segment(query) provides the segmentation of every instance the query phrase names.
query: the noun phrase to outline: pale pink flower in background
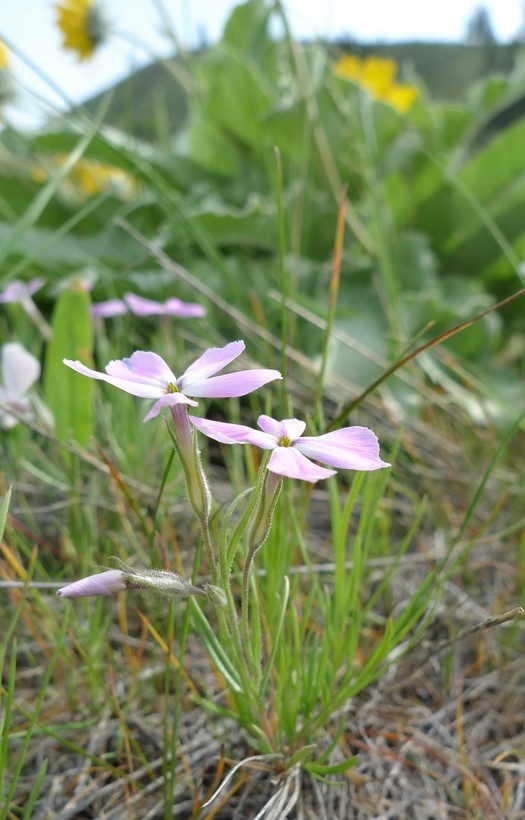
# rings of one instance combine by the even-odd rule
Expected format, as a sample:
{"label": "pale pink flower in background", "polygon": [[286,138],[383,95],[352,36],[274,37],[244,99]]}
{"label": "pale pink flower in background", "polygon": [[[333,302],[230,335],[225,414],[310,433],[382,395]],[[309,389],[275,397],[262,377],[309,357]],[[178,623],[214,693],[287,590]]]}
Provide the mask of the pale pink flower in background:
{"label": "pale pink flower in background", "polygon": [[181,318],[198,318],[203,317],[207,314],[205,310],[201,305],[194,303],[186,303],[176,298],[171,298],[162,303],[145,298],[132,293],[125,293],[124,300],[129,310],[136,315],[142,316],[159,315],[171,316]]}
{"label": "pale pink flower in background", "polygon": [[206,309],[197,303],[187,303],[175,298],[170,298],[162,303],[127,292],[122,299],[113,299],[93,304],[92,309],[93,316],[103,318],[109,318],[125,314],[129,311],[134,314],[141,317],[152,316],[170,316],[178,318],[200,318],[206,315]]}
{"label": "pale pink flower in background", "polygon": [[363,471],[371,471],[390,466],[379,458],[379,444],[376,435],[367,428],[358,426],[348,427],[318,436],[303,436],[306,425],[303,421],[292,419],[277,421],[267,415],[261,415],[258,420],[260,431],[241,425],[213,421],[201,418],[190,417],[190,421],[200,432],[217,441],[228,444],[251,444],[261,448],[273,451],[267,466],[268,470],[278,475],[304,480],[312,483],[335,474],[335,470],[329,470],[312,463],[311,458],[333,467]]}
{"label": "pale pink flower in background", "polygon": [[26,394],[39,377],[41,369],[38,359],[29,352],[18,342],[4,344],[0,351],[0,363],[2,374],[2,384],[0,384],[0,401],[5,407],[0,409],[0,428],[9,429],[18,424],[20,418],[9,413],[9,407],[23,418],[32,418],[31,404]]}
{"label": "pale pink flower in background", "polygon": [[112,361],[105,367],[106,373],[101,373],[86,366],[79,361],[64,359],[64,363],[76,371],[91,378],[104,381],[135,396],[158,400],[143,420],[146,421],[157,416],[163,407],[172,407],[179,404],[196,406],[198,403],[191,398],[227,398],[244,396],[273,380],[283,378],[277,370],[263,369],[246,370],[217,376],[213,375],[221,370],[237,358],[245,348],[244,341],[235,341],[221,348],[213,348],[206,350],[178,379],[174,374],[165,361],[153,352],[135,351],[130,358]]}
{"label": "pale pink flower in background", "polygon": [[112,299],[97,303],[92,304],[91,309],[92,315],[97,318],[110,318],[125,314],[129,311],[123,300],[117,299]]}
{"label": "pale pink flower in background", "polygon": [[43,287],[45,280],[41,278],[35,278],[26,283],[20,280],[13,280],[6,285],[4,289],[0,292],[0,303],[9,304],[19,304],[24,310],[38,328],[44,339],[49,340],[51,337],[51,328],[38,309],[32,297],[35,293]]}
{"label": "pale pink flower in background", "polygon": [[41,278],[35,278],[26,283],[20,280],[13,280],[6,285],[4,289],[0,293],[0,303],[22,303],[26,300],[31,298],[34,294],[44,286],[45,280]]}

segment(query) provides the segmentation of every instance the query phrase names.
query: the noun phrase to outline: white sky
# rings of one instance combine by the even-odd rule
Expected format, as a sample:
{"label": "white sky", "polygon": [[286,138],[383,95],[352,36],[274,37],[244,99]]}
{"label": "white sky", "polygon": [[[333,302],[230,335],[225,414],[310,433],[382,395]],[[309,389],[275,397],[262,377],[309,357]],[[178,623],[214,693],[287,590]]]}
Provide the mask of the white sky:
{"label": "white sky", "polygon": [[[150,60],[152,53],[170,54],[173,50],[163,33],[159,10],[161,0],[100,0],[116,29],[128,32],[145,43],[145,50],[117,35],[88,62],[79,64],[74,56],[61,49],[59,32],[56,26],[53,0],[0,0],[0,34],[17,47],[70,99],[76,102],[86,99]],[[496,36],[503,42],[513,38],[524,21],[525,0],[411,0],[284,0],[294,35],[300,38],[333,37],[349,34],[365,42],[418,39],[456,41],[461,39],[473,10],[481,3],[488,9]],[[181,42],[191,46],[199,41],[202,31],[209,42],[217,39],[230,11],[235,4],[232,0],[162,0]],[[65,106],[59,96],[18,57],[14,56],[12,62],[14,76],[26,90],[31,89],[56,105]],[[43,107],[25,93],[17,104],[16,118],[19,124],[35,123]]]}

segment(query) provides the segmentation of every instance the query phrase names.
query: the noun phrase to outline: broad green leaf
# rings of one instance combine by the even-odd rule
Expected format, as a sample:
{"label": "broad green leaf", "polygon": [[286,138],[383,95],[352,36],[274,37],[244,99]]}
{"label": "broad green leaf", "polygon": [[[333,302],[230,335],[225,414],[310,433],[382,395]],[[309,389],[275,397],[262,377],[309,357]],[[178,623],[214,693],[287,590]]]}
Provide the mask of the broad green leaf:
{"label": "broad green leaf", "polygon": [[267,250],[274,250],[277,243],[277,231],[275,206],[270,202],[254,194],[247,202],[244,208],[237,208],[224,204],[218,199],[204,201],[200,207],[188,210],[187,215],[190,221],[196,224],[208,234],[217,246],[226,245],[249,246]]}
{"label": "broad green leaf", "polygon": [[197,106],[195,112],[192,116],[189,127],[189,141],[191,145],[191,153],[192,159],[205,169],[222,176],[234,176],[239,171],[239,158],[234,145],[223,132],[221,128],[217,127]]}
{"label": "broad green leaf", "polygon": [[76,373],[63,364],[63,358],[78,359],[88,365],[92,363],[93,339],[93,329],[90,308],[90,297],[80,281],[61,294],[56,305],[52,321],[53,336],[46,352],[44,380],[44,388],[46,400],[55,417],[57,439],[65,441],[71,436],[82,445],[86,445],[93,431],[94,418],[93,407],[93,380]]}
{"label": "broad green leaf", "polygon": [[251,148],[260,149],[263,141],[262,121],[269,112],[276,92],[261,73],[252,65],[248,65],[231,53],[214,54],[207,67],[207,78],[208,84],[205,114],[227,133]]}
{"label": "broad green leaf", "polygon": [[226,44],[240,53],[244,53],[252,59],[265,50],[271,42],[269,35],[268,26],[273,10],[270,6],[257,0],[248,0],[248,2],[239,5],[234,9],[227,22],[222,37],[222,43]]}

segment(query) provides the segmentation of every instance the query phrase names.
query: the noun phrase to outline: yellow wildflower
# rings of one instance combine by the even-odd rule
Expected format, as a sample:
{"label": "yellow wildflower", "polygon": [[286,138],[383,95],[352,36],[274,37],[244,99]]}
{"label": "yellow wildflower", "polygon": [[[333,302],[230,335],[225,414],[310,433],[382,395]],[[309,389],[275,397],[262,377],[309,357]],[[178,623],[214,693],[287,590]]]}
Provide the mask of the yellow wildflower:
{"label": "yellow wildflower", "polygon": [[411,86],[398,84],[394,84],[390,89],[388,93],[384,98],[384,101],[388,103],[397,110],[402,113],[403,113],[409,110],[418,97],[418,93],[417,89]]}
{"label": "yellow wildflower", "polygon": [[[137,184],[133,177],[122,169],[95,160],[82,158],[73,167],[63,185],[63,190],[76,199],[81,200],[102,193],[111,193],[124,199],[129,199],[137,193]],[[36,182],[44,183],[51,174],[46,166],[40,166],[33,169],[32,176]],[[53,157],[53,163],[60,167],[65,163],[68,157],[64,154],[60,154]]]}
{"label": "yellow wildflower", "polygon": [[10,60],[9,55],[9,51],[4,43],[0,38],[0,70],[4,70],[8,68]]}
{"label": "yellow wildflower", "polygon": [[[0,110],[5,105],[13,101],[14,97],[14,89],[9,69],[10,57],[9,51],[4,43],[0,38]],[[0,124],[2,123],[2,119],[0,116]]]}
{"label": "yellow wildflower", "polygon": [[111,192],[126,198],[132,195],[136,189],[135,180],[125,171],[116,167],[92,160],[79,160],[71,172],[71,177],[85,196],[89,197],[104,192]]}
{"label": "yellow wildflower", "polygon": [[353,55],[343,55],[334,65],[334,70],[337,75],[350,80],[364,88],[373,98],[387,103],[402,113],[407,111],[418,97],[417,89],[411,86],[398,84],[395,79],[399,68],[393,59],[374,56],[369,56],[362,60]]}
{"label": "yellow wildflower", "polygon": [[97,0],[64,0],[55,6],[57,14],[57,23],[63,35],[63,48],[76,52],[79,62],[90,58],[98,46],[102,44],[108,35],[108,27]]}

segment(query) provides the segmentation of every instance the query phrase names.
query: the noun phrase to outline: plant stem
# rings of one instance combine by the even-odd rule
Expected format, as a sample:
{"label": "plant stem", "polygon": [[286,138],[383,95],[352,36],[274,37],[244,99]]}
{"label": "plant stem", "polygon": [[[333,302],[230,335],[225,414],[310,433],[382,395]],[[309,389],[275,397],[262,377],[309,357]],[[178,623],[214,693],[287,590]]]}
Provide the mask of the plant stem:
{"label": "plant stem", "polygon": [[249,548],[243,571],[242,588],[242,610],[241,615],[242,629],[245,641],[249,642],[250,631],[249,622],[250,570],[256,553],[260,548],[268,536],[271,525],[274,510],[282,488],[283,477],[267,470],[266,471],[258,505],[255,511],[249,539]]}

